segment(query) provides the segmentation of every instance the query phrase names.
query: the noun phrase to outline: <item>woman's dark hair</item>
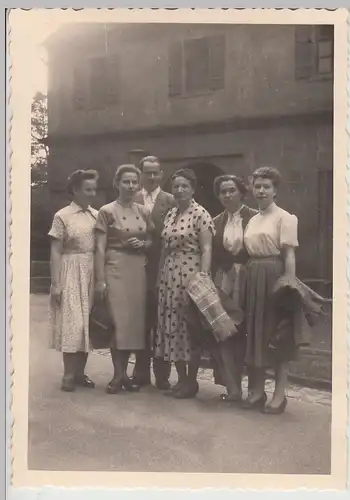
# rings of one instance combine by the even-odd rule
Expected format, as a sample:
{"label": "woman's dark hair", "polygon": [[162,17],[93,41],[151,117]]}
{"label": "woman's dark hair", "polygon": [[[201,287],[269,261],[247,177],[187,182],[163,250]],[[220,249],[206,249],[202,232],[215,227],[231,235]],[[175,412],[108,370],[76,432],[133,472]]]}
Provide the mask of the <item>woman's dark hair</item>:
{"label": "woman's dark hair", "polygon": [[241,195],[242,200],[248,192],[248,188],[245,183],[243,179],[234,175],[222,175],[217,177],[216,177],[213,184],[213,190],[216,197],[219,197],[221,185],[223,182],[232,181],[234,182],[237,188]]}
{"label": "woman's dark hair", "polygon": [[193,170],[187,168],[183,168],[178,170],[171,176],[171,181],[173,182],[176,178],[181,177],[187,179],[190,183],[194,191],[195,189],[196,191],[197,183],[197,178]]}
{"label": "woman's dark hair", "polygon": [[76,170],[68,177],[67,184],[67,190],[70,195],[74,195],[74,192],[80,188],[85,180],[95,180],[97,181],[99,177],[98,172],[94,170]]}
{"label": "woman's dark hair", "polygon": [[113,183],[113,188],[116,189],[122,177],[125,173],[135,173],[137,176],[139,181],[140,180],[141,172],[139,168],[132,164],[125,164],[118,167],[114,176]]}
{"label": "woman's dark hair", "polygon": [[253,172],[252,177],[252,184],[254,184],[255,180],[258,178],[269,179],[272,183],[275,188],[278,188],[281,182],[281,175],[279,171],[275,168],[273,167],[265,166],[257,169]]}

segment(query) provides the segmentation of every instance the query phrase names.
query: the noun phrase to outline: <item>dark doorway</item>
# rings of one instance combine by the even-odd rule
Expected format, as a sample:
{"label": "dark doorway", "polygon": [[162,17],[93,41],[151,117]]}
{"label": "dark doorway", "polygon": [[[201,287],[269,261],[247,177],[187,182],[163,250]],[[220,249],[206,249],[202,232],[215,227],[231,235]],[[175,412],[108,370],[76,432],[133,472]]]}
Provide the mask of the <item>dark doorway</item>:
{"label": "dark doorway", "polygon": [[[194,196],[195,200],[207,210],[213,218],[224,210],[219,201],[215,196],[213,190],[213,182],[216,177],[225,173],[218,167],[210,163],[201,163],[197,162],[184,165],[184,168],[190,168],[195,172],[198,182],[197,189]],[[165,190],[171,192],[171,182],[170,180],[166,183]]]}

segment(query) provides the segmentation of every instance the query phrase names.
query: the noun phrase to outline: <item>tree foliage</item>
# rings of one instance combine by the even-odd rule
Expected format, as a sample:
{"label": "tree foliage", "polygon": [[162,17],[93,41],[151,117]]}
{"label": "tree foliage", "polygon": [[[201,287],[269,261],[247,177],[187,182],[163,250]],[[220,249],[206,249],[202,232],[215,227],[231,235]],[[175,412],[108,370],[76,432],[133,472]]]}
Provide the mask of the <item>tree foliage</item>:
{"label": "tree foliage", "polygon": [[47,96],[41,92],[37,92],[33,99],[31,109],[31,176],[32,186],[39,186],[47,183],[47,171],[48,155],[49,153],[47,145],[41,141],[47,136],[48,129]]}
{"label": "tree foliage", "polygon": [[31,109],[31,260],[48,260],[49,256],[49,244],[47,234],[51,221],[50,198],[47,180],[48,154],[49,154],[48,147],[41,141],[47,136],[48,128],[47,101],[47,96],[41,92],[37,92],[33,99]]}

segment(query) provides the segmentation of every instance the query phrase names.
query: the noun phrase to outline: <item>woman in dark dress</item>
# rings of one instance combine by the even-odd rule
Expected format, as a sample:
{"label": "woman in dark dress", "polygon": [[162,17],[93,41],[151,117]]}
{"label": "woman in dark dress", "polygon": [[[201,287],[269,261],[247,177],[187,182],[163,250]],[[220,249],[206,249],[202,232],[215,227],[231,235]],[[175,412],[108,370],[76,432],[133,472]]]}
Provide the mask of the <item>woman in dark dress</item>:
{"label": "woman in dark dress", "polygon": [[244,363],[246,338],[245,329],[244,301],[245,297],[246,266],[249,257],[244,245],[244,231],[249,221],[257,212],[243,204],[243,200],[248,190],[242,179],[233,175],[223,175],[216,178],[214,182],[214,193],[219,199],[225,210],[221,214],[214,218],[216,232],[213,239],[212,276],[225,310],[236,323],[238,333],[224,342],[217,343],[213,348],[213,356],[223,383],[227,389],[227,394],[222,394],[222,399],[231,402],[241,402],[242,390],[242,378]]}
{"label": "woman in dark dress", "polygon": [[214,228],[212,219],[208,212],[193,199],[197,182],[194,172],[188,169],[180,169],[172,177],[172,190],[177,206],[170,210],[165,219],[162,235],[164,264],[160,270],[159,285],[158,324],[156,335],[156,356],[167,361],[174,362],[178,375],[178,381],[171,394],[177,398],[188,398],[195,397],[198,391],[197,377],[201,352],[199,347],[194,345],[193,336],[189,322],[190,299],[186,289],[191,278],[198,272],[209,273],[211,265],[212,237]]}
{"label": "woman in dark dress", "polygon": [[[256,170],[253,174],[253,195],[259,205],[259,213],[250,219],[245,231],[244,240],[250,258],[247,268],[247,301],[246,312],[247,334],[246,362],[254,372],[254,386],[250,395],[242,404],[245,409],[262,408],[265,413],[275,414],[284,412],[287,402],[285,395],[288,373],[288,362],[295,358],[297,350],[292,334],[285,336],[286,342],[280,344],[276,352],[272,352],[270,348],[276,322],[275,310],[273,300],[273,291],[277,281],[282,276],[291,281],[295,280],[296,271],[295,250],[298,246],[298,238],[297,234],[298,220],[296,216],[289,213],[276,205],[275,200],[281,178],[279,173],[276,169],[269,167],[263,167]],[[274,394],[271,402],[265,407],[266,395],[264,391],[265,379],[265,371],[268,366],[275,369],[276,381]]]}

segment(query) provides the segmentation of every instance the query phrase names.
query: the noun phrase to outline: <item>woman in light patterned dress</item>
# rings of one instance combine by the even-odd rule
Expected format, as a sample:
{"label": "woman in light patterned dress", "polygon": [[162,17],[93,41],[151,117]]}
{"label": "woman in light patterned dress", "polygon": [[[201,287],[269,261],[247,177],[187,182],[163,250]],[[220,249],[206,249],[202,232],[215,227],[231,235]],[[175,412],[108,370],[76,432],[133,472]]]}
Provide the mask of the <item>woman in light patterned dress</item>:
{"label": "woman in light patterned dress", "polygon": [[138,391],[140,387],[128,377],[127,370],[130,353],[144,350],[146,346],[146,326],[145,322],[146,306],[146,254],[152,243],[150,234],[154,227],[148,211],[144,206],[134,202],[134,198],[139,188],[141,171],[134,165],[123,165],[118,168],[113,181],[113,186],[117,192],[116,200],[102,207],[99,211],[96,226],[96,254],[95,258],[96,282],[96,298],[102,298],[105,292],[115,328],[115,332],[111,347],[111,355],[115,373],[106,390],[107,394],[116,394],[125,390],[131,392]]}
{"label": "woman in light patterned dress", "polygon": [[77,170],[69,177],[67,189],[73,200],[71,204],[58,211],[54,216],[53,222],[49,235],[51,239],[51,271],[50,318],[52,347],[63,353],[64,373],[61,387],[63,391],[71,392],[75,390],[76,385],[93,388],[94,384],[85,373],[85,369],[89,350],[89,314],[91,309],[94,288],[93,281],[93,269],[95,242],[95,227],[97,215],[97,211],[90,206],[96,194],[98,175],[94,170]]}
{"label": "woman in light patterned dress", "polygon": [[200,359],[200,349],[194,345],[191,327],[188,322],[190,301],[186,288],[192,276],[197,272],[210,273],[211,263],[212,238],[214,231],[213,221],[208,212],[193,199],[197,182],[194,172],[188,169],[180,169],[172,177],[172,190],[177,206],[170,210],[165,219],[162,235],[164,258],[164,267],[160,269],[159,288],[158,325],[156,335],[156,357],[175,363],[178,376],[178,382],[171,392],[175,398],[191,398],[196,396],[198,389],[197,377]]}
{"label": "woman in light patterned dress", "polygon": [[[271,295],[276,281],[283,275],[294,279],[296,273],[295,250],[298,246],[297,228],[298,224],[297,217],[289,213],[276,205],[275,199],[280,181],[280,174],[276,169],[269,167],[261,167],[254,172],[252,190],[259,207],[259,213],[250,219],[245,231],[244,242],[250,258],[247,268],[246,309],[246,328],[247,336],[246,363],[254,370],[254,386],[249,396],[243,403],[243,408],[249,409],[258,408],[269,414],[284,413],[287,401],[285,395],[288,373],[288,362],[295,357],[297,348],[290,334],[284,345],[280,345],[278,352],[271,352],[270,345],[274,331],[274,310]],[[265,368],[274,366],[276,378],[275,389],[272,401],[266,406],[266,395],[264,391],[265,381]]]}

